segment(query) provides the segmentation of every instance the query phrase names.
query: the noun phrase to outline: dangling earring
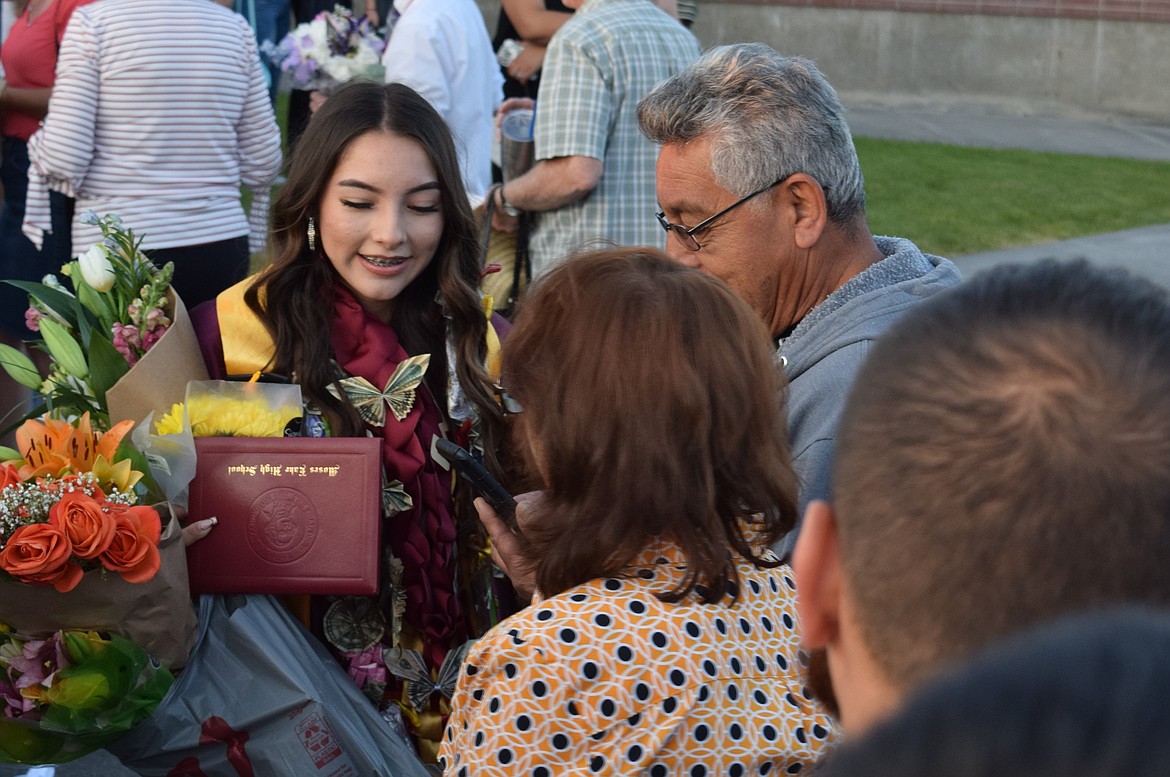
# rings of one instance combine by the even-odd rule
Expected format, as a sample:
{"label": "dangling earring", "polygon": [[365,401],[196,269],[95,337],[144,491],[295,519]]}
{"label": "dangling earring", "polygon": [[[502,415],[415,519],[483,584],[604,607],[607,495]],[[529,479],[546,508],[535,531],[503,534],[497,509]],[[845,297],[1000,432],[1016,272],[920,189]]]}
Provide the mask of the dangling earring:
{"label": "dangling earring", "polygon": [[308,221],[307,234],[308,247],[309,247],[311,251],[316,251],[316,229],[314,220],[311,216]]}

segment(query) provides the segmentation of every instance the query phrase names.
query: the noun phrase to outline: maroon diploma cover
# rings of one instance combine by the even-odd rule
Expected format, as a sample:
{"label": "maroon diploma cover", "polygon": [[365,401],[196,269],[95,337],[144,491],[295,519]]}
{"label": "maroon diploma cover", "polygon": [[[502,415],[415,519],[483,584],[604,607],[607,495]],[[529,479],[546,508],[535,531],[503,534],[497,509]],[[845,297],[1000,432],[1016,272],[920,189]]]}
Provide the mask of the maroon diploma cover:
{"label": "maroon diploma cover", "polygon": [[211,437],[196,438],[197,470],[190,487],[189,513],[193,520],[214,516],[219,520],[208,536],[187,548],[191,593],[374,594],[378,587],[381,475],[380,441],[373,438],[245,438]]}

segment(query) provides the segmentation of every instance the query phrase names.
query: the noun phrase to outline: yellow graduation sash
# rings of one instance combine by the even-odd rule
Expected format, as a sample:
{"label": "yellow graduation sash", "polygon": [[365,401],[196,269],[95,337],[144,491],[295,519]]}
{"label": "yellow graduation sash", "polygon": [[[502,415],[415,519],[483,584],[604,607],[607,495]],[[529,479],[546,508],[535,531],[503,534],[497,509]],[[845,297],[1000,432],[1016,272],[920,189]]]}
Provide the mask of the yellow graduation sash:
{"label": "yellow graduation sash", "polygon": [[[245,293],[258,279],[259,275],[253,275],[220,293],[216,299],[216,310],[224,356],[226,373],[240,375],[271,371],[275,352],[275,344],[265,325],[244,300]],[[485,338],[487,349],[486,367],[491,380],[498,380],[501,366],[501,341],[491,321],[493,309],[491,297],[485,295],[483,309],[488,321]],[[265,288],[260,288],[260,301],[263,306],[265,300]]]}

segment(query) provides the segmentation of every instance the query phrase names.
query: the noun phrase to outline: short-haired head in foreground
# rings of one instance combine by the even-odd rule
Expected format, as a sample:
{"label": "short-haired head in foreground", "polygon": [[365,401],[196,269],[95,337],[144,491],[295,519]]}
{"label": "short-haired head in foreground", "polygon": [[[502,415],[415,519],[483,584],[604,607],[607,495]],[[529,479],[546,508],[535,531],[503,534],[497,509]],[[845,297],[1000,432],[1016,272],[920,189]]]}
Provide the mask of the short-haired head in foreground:
{"label": "short-haired head in foreground", "polygon": [[729,548],[768,567],[752,548],[771,542],[795,525],[795,479],[787,450],[783,383],[766,330],[751,308],[719,281],[679,265],[655,249],[614,249],[584,253],[553,269],[529,291],[504,347],[503,381],[525,412],[517,416],[519,435],[530,470],[538,476],[546,495],[524,532],[540,592],[549,597],[579,583],[617,573],[659,536],[676,540],[686,557],[689,576],[675,593],[681,595],[697,584],[706,599],[719,601],[736,575]]}
{"label": "short-haired head in foreground", "polygon": [[[817,502],[808,509],[796,563],[806,641],[813,648],[826,646],[845,724],[850,727],[849,695],[862,685],[855,679],[845,686],[846,627],[825,629],[826,623],[852,623],[860,643],[895,696],[988,643],[1061,614],[1118,603],[1170,606],[1170,363],[1170,310],[1165,291],[1122,271],[1102,269],[1083,262],[998,267],[911,309],[875,346],[853,385],[841,423],[831,509]],[[825,621],[825,569],[833,569],[844,607]],[[831,545],[833,563],[820,552]]]}
{"label": "short-haired head in foreground", "polygon": [[639,102],[638,117],[641,131],[658,144],[686,144],[701,138],[712,140],[711,165],[717,184],[741,197],[763,188],[784,175],[803,172],[815,179],[825,191],[829,220],[845,224],[865,211],[863,176],[843,110],[835,91],[811,59],[783,56],[762,43],[741,43],[713,48],[685,70],[660,84]]}
{"label": "short-haired head in foreground", "polygon": [[1081,777],[1152,777],[1164,775],[1170,762],[1170,707],[1164,697],[1170,683],[1170,621],[1165,613],[1123,610],[1094,612],[1054,622],[994,646],[957,671],[927,684],[892,718],[859,739],[849,741],[833,754],[818,774],[824,777]]}

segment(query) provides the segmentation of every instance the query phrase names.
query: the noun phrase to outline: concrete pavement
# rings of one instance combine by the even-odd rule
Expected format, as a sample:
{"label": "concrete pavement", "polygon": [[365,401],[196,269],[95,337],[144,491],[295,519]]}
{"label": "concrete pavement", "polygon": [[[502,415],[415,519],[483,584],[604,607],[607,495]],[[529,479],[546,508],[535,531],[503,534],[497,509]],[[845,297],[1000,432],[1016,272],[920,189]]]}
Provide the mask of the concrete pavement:
{"label": "concrete pavement", "polygon": [[1084,258],[1096,264],[1124,268],[1170,289],[1170,223],[1026,247],[953,257],[965,278],[999,264],[1035,261],[1044,258],[1068,259]]}
{"label": "concrete pavement", "polygon": [[935,105],[878,103],[860,95],[851,99],[843,97],[851,130],[856,135],[876,138],[909,140],[988,148],[1009,148],[1157,161],[1170,161],[1170,113],[1164,125],[1095,116],[1046,116],[1029,113],[1025,107],[939,104]]}

